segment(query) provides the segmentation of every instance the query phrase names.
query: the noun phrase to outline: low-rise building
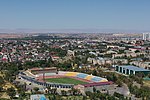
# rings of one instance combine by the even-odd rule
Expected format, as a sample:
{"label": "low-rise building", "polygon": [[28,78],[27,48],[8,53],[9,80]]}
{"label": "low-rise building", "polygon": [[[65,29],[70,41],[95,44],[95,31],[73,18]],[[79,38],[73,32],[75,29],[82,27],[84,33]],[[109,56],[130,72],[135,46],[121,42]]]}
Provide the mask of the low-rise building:
{"label": "low-rise building", "polygon": [[119,65],[121,66],[117,65],[115,67],[115,71],[116,71],[123,74],[130,75],[134,74],[135,75],[139,73],[149,74],[150,72],[150,70],[149,70],[142,68],[137,67],[132,65]]}
{"label": "low-rise building", "polygon": [[138,61],[134,61],[130,62],[130,64],[138,66],[142,68],[149,69],[150,69],[150,62],[146,62]]}
{"label": "low-rise building", "polygon": [[30,96],[30,100],[49,100],[47,99],[46,98],[44,94],[35,94]]}
{"label": "low-rise building", "polygon": [[107,90],[113,90],[115,86],[113,83],[114,82],[108,81],[110,82],[102,82],[94,83],[84,84],[80,85],[82,84],[74,86],[74,88],[79,89],[82,94],[85,95],[85,91],[86,92],[88,91],[93,92],[93,88],[95,88],[95,89],[100,91],[102,93],[103,92],[107,92]]}

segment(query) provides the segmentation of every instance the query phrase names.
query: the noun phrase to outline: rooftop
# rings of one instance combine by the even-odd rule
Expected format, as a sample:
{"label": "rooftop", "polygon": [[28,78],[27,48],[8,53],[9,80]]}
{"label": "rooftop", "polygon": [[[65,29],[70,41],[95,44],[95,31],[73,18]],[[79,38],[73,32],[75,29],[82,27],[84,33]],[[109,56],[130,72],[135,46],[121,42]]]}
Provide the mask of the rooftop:
{"label": "rooftop", "polygon": [[150,70],[144,69],[145,68],[140,68],[136,66],[130,65],[121,65],[120,67],[127,69],[133,70],[136,71],[150,71]]}
{"label": "rooftop", "polygon": [[99,82],[95,83],[83,84],[84,88],[85,87],[98,86],[109,85],[113,84],[113,82],[111,81],[107,82]]}
{"label": "rooftop", "polygon": [[31,95],[30,98],[30,100],[47,100],[44,94],[34,94],[36,95]]}

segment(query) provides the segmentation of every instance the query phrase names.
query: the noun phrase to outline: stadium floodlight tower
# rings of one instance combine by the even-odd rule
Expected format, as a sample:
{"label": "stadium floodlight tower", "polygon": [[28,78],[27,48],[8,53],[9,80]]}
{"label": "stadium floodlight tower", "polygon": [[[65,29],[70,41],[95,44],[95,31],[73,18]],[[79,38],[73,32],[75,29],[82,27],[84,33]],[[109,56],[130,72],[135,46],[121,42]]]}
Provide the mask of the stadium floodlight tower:
{"label": "stadium floodlight tower", "polygon": [[44,64],[42,65],[43,73],[43,80],[45,83],[45,71],[44,70],[46,66],[46,64]]}

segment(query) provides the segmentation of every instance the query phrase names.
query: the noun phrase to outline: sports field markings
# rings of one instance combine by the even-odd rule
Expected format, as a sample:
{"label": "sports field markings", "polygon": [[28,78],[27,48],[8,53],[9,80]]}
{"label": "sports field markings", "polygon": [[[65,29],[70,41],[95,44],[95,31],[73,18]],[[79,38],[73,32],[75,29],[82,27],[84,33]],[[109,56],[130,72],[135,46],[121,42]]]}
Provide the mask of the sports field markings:
{"label": "sports field markings", "polygon": [[64,77],[65,78],[49,78],[45,80],[48,82],[57,83],[70,84],[75,84],[73,85],[82,84],[87,84],[87,82],[84,82],[76,79]]}

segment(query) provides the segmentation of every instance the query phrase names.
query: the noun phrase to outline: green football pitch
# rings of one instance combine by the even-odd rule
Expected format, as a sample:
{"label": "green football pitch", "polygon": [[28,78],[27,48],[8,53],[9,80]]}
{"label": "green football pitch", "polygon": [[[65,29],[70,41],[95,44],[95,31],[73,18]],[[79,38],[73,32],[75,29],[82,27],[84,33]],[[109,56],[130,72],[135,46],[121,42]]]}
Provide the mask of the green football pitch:
{"label": "green football pitch", "polygon": [[48,82],[57,83],[70,84],[75,84],[73,85],[82,84],[86,84],[88,82],[85,82],[71,78],[63,77],[65,78],[49,78],[45,80]]}

